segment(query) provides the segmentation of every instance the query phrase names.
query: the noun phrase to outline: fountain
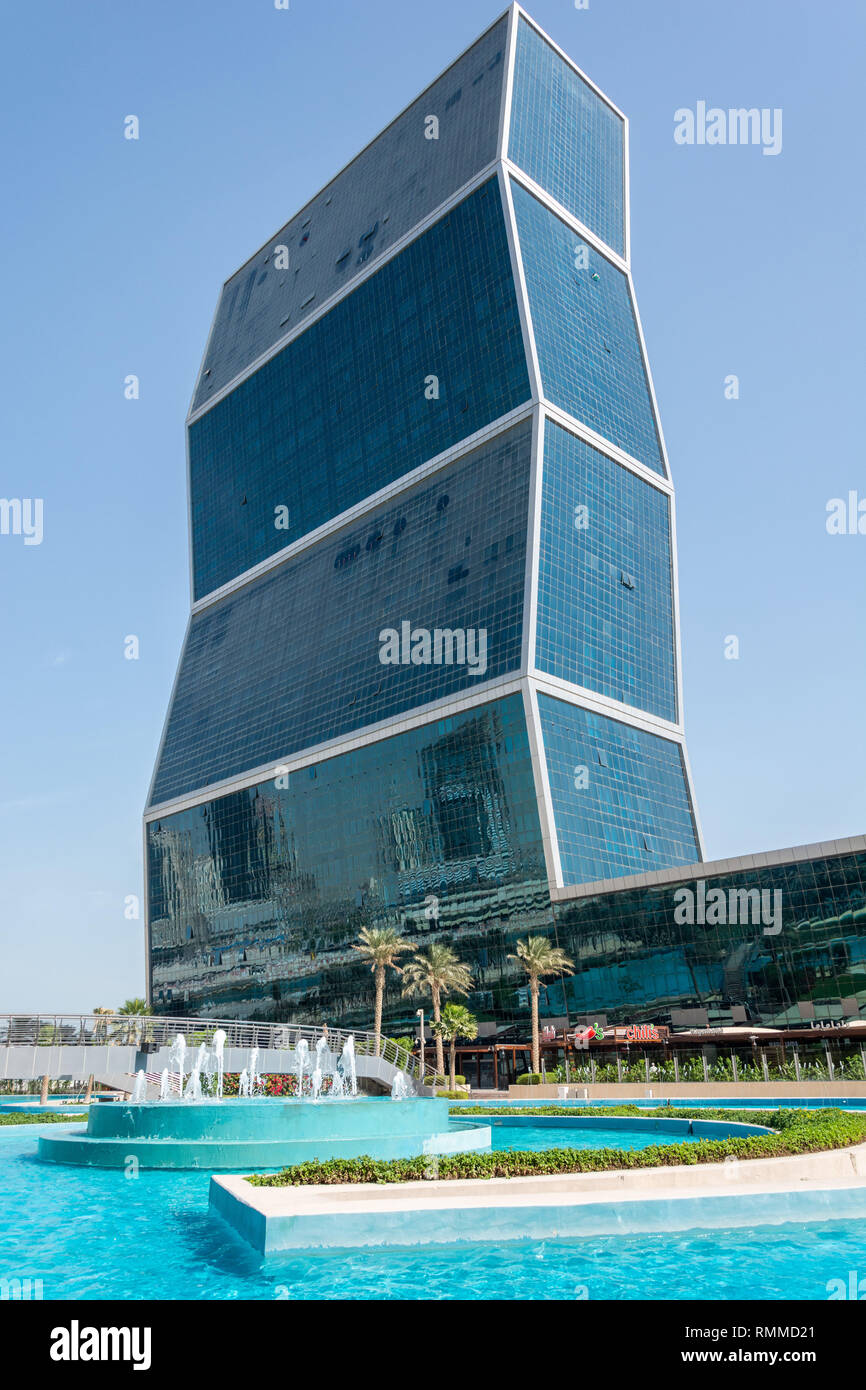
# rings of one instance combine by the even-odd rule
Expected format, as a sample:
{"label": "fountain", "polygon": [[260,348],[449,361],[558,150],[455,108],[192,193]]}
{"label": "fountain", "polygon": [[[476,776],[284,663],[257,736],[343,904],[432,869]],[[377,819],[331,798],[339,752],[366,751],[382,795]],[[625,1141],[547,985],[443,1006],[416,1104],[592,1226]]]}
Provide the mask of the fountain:
{"label": "fountain", "polygon": [[215,1087],[214,1079],[216,1071],[216,1059],[214,1054],[210,1048],[206,1049],[201,1070],[202,1082],[202,1093],[209,1097],[213,1094]]}
{"label": "fountain", "polygon": [[182,1094],[184,1099],[201,1100],[202,1096],[201,1075],[206,1063],[208,1052],[207,1047],[203,1042],[199,1048],[187,1085]]}
{"label": "fountain", "polygon": [[303,1078],[309,1057],[309,1047],[306,1039],[299,1037],[295,1049],[295,1065],[297,1076],[297,1094],[300,1099],[303,1095]]}
{"label": "fountain", "polygon": [[321,1070],[323,1077],[332,1074],[333,1070],[333,1062],[327,1037],[324,1033],[317,1039],[315,1051],[316,1055],[316,1066]]}
{"label": "fountain", "polygon": [[354,1035],[349,1035],[346,1039],[342,1050],[340,1064],[343,1076],[344,1084],[348,1084],[349,1093],[352,1097],[357,1095],[357,1083],[354,1044]]}
{"label": "fountain", "polygon": [[263,1093],[263,1083],[257,1069],[258,1059],[258,1047],[254,1046],[250,1052],[248,1066],[249,1086],[248,1095],[252,1097]]}
{"label": "fountain", "polygon": [[200,1067],[198,1061],[194,1065],[183,1093],[183,1099],[188,1100],[198,1101],[202,1099]]}
{"label": "fountain", "polygon": [[[189,1168],[242,1171],[334,1157],[408,1157],[489,1147],[489,1127],[449,1123],[447,1102],[418,1098],[405,1071],[396,1072],[389,1097],[359,1097],[353,1036],[346,1037],[338,1058],[324,1033],[317,1041],[313,1058],[307,1041],[299,1036],[294,1052],[299,1095],[295,1098],[264,1095],[255,1046],[240,1074],[237,1099],[222,1096],[226,1034],[218,1029],[210,1045],[200,1044],[188,1075],[186,1071],[187,1044],[182,1034],[176,1037],[160,1079],[158,1102],[148,1102],[146,1072],[137,1073],[131,1103],[124,1106],[91,1106],[85,1132],[52,1135],[39,1140],[39,1157],[46,1161],[119,1168],[133,1155],[141,1168]],[[390,1099],[402,1101],[399,1107],[390,1107]]]}
{"label": "fountain", "polygon": [[217,1029],[214,1034],[212,1041],[213,1055],[217,1073],[217,1096],[221,1099],[223,1095],[224,1065],[224,1052],[227,1036],[225,1030]]}
{"label": "fountain", "polygon": [[179,1076],[178,1094],[182,1096],[184,1089],[186,1041],[184,1035],[178,1034],[171,1049],[169,1061],[171,1073]]}

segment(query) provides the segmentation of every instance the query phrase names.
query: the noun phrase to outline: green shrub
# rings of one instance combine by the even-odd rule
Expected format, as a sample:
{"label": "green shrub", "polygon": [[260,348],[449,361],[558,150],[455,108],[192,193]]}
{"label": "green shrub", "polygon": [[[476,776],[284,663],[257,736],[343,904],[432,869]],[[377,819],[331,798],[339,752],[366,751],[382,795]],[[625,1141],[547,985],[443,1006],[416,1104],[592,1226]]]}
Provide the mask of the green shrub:
{"label": "green shrub", "polygon": [[516,1085],[535,1085],[544,1084],[543,1078],[540,1073],[527,1072],[517,1077]]}
{"label": "green shrub", "polygon": [[437,1087],[445,1086],[447,1083],[447,1078],[441,1074],[437,1074],[434,1076],[427,1077],[427,1084]]}
{"label": "green shrub", "polygon": [[[665,1109],[665,1116],[696,1119],[719,1118],[774,1126],[774,1133],[686,1143],[661,1144],[640,1150],[592,1150],[563,1148],[526,1152],[484,1152],[440,1156],[432,1167],[428,1156],[405,1160],[378,1160],[368,1157],[307,1162],[284,1169],[278,1174],[254,1175],[245,1179],[255,1186],[289,1186],[355,1183],[388,1183],[430,1179],[505,1178],[530,1175],[619,1170],[663,1166],[687,1166],[720,1162],[729,1157],[751,1159],[787,1156],[842,1148],[866,1141],[866,1115],[830,1109],[814,1111],[781,1110],[770,1112]],[[500,1107],[466,1107],[455,1114],[513,1114],[513,1110]],[[550,1106],[524,1110],[520,1113],[575,1114],[575,1109]],[[636,1106],[593,1109],[592,1114],[641,1113]]]}
{"label": "green shrub", "polygon": [[605,1063],[597,1066],[596,1071],[596,1081],[600,1083],[609,1083],[618,1081],[618,1073],[616,1063]]}
{"label": "green shrub", "polygon": [[459,1086],[466,1085],[466,1077],[460,1074],[455,1074],[455,1084]]}
{"label": "green shrub", "polygon": [[0,1114],[0,1125],[38,1124],[75,1121],[87,1121],[87,1113],[57,1113],[53,1112],[29,1113],[10,1113]]}
{"label": "green shrub", "polygon": [[442,1098],[450,1100],[459,1100],[463,1099],[463,1092],[456,1090],[449,1090],[445,1090],[437,1091],[437,1098]]}

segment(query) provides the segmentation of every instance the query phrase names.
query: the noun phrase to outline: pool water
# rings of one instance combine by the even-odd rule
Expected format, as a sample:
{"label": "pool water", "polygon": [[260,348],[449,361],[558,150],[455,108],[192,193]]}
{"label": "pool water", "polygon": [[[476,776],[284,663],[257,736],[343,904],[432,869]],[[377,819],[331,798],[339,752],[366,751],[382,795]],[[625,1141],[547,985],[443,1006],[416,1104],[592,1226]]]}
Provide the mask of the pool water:
{"label": "pool water", "polygon": [[0,1096],[0,1113],[33,1112],[48,1111],[52,1112],[67,1109],[74,1110],[76,1106],[83,1106],[83,1097],[80,1101],[55,1099],[42,1104],[38,1098],[28,1097],[15,1098],[7,1096]]}
{"label": "pool water", "polygon": [[770,1110],[782,1108],[811,1109],[834,1108],[866,1110],[866,1097],[836,1097],[831,1095],[825,1098],[815,1097],[799,1098],[759,1097],[735,1098],[698,1098],[684,1097],[668,1100],[650,1098],[558,1099],[506,1098],[488,1101],[469,1100],[451,1102],[454,1107],[482,1105],[497,1108],[504,1106],[522,1107],[557,1106],[580,1109],[600,1107],[613,1108],[628,1105],[650,1110],[670,1108],[699,1109],[703,1108],[720,1109],[724,1108]]}
{"label": "pool water", "polygon": [[[195,1300],[426,1299],[827,1299],[827,1282],[862,1267],[866,1219],[733,1230],[466,1245],[319,1252],[274,1256],[265,1261],[208,1211],[209,1174],[202,1172],[144,1172],[132,1179],[118,1171],[43,1165],[36,1158],[35,1126],[26,1132],[0,1128],[0,1278],[42,1279],[44,1299],[191,1299]],[[530,1138],[524,1128],[520,1146]]]}
{"label": "pool water", "polygon": [[692,1137],[682,1134],[666,1135],[657,1131],[643,1132],[625,1129],[581,1128],[568,1124],[540,1127],[509,1125],[507,1121],[498,1122],[491,1118],[492,1151],[539,1151],[552,1148],[640,1150],[654,1146],[685,1142],[697,1142],[701,1136]]}

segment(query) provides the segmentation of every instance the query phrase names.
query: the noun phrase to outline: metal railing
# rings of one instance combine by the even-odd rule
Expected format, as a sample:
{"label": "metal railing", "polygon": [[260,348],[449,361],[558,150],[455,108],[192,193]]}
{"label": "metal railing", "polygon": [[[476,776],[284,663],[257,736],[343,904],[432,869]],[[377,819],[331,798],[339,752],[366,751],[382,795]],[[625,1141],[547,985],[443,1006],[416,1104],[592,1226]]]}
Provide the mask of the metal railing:
{"label": "metal railing", "polygon": [[[222,1029],[226,1034],[226,1047],[244,1050],[259,1049],[293,1050],[299,1040],[306,1040],[312,1054],[325,1029],[307,1025],[257,1023],[228,1020],[114,1014],[48,1015],[0,1014],[0,1046],[93,1047],[120,1046],[152,1051],[171,1046],[178,1034],[183,1035],[188,1049],[211,1043],[215,1030]],[[382,1035],[377,1050],[375,1033],[356,1029],[339,1029],[328,1027],[326,1035],[330,1051],[339,1055],[348,1036],[353,1036],[357,1056],[378,1056],[404,1072],[415,1081],[430,1084],[436,1073],[428,1064],[422,1068],[419,1058]]]}

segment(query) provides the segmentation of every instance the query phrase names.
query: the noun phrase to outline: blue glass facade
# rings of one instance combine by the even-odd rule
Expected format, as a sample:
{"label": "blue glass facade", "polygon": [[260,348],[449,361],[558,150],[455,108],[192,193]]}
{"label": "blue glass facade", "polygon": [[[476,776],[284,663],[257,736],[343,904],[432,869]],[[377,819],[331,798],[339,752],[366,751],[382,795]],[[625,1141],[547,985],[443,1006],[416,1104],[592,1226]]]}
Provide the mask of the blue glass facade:
{"label": "blue glass facade", "polygon": [[[362,926],[393,925],[419,946],[445,932],[479,973],[503,967],[517,930],[548,929],[552,920],[522,698],[513,696],[352,751],[293,774],[280,789],[272,780],[149,822],[147,831],[153,1000],[159,1011],[263,1019],[369,1021],[370,973],[351,949]],[[388,997],[389,1015],[412,1016],[417,1004],[400,1000],[398,981]]]}
{"label": "blue glass facade", "polygon": [[[520,663],[525,573],[531,427],[527,421],[365,516],[362,524],[339,532],[194,615],[176,687],[152,798],[154,805],[444,697],[517,669]],[[383,664],[389,630],[399,637],[398,661]],[[458,633],[454,641],[441,641],[436,661],[435,631]],[[411,624],[409,644],[403,642],[403,623]],[[429,652],[422,634],[426,632],[432,633]]]}
{"label": "blue glass facade", "polygon": [[503,19],[496,24],[227,281],[222,292],[192,407],[201,408],[237,375],[370,266],[495,158],[504,80],[506,25]]}
{"label": "blue glass facade", "polygon": [[536,666],[541,670],[676,723],[677,714],[670,509],[668,496],[551,421],[545,425],[536,648]]}
{"label": "blue glass facade", "polygon": [[[648,882],[555,904],[558,944],[583,964],[574,978],[552,984],[543,1007],[552,1014],[602,1014],[610,1023],[651,1021],[682,1026],[681,1012],[701,1011],[704,1015],[689,1021],[705,1027],[749,1023],[780,1027],[857,1017],[866,1005],[866,850],[826,854],[774,865],[750,866],[658,883]],[[779,930],[765,931],[766,922],[751,911],[730,913],[731,894],[761,894],[779,909]],[[720,894],[727,907],[720,922],[685,921],[683,889],[694,896],[698,918],[700,895]]]}
{"label": "blue glass facade", "polygon": [[515,213],[545,396],[549,401],[655,472],[666,474],[627,278],[610,261],[581,242],[575,233],[529,192],[512,180]]}
{"label": "blue glass facade", "polygon": [[538,702],[557,838],[565,883],[577,884],[696,862],[701,858],[679,744],[539,692]]}
{"label": "blue glass facade", "polygon": [[[625,246],[622,121],[513,10],[225,284],[188,429],[194,607],[146,814],[148,927],[153,1007],[164,1012],[369,1025],[371,975],[351,949],[362,926],[395,925],[412,943],[451,942],[475,977],[469,1008],[500,1024],[525,1015],[524,981],[510,957],[520,936],[557,930],[551,896],[557,855],[568,885],[697,861],[701,855],[679,743],[583,708],[579,689],[555,699],[540,689],[544,674],[672,722],[678,718],[670,509],[668,493],[608,456],[619,449],[662,477],[666,470],[627,277],[506,172],[500,138],[509,24],[517,24],[509,157],[617,252]],[[389,1027],[408,1027],[417,1006],[392,983],[384,1012]],[[523,323],[535,330],[545,403],[532,402]],[[547,401],[608,442],[594,449],[548,417]],[[541,746],[528,738],[526,712],[538,700]],[[526,270],[526,295],[512,268],[518,250]],[[261,363],[260,358],[297,328],[297,335]]]}
{"label": "blue glass facade", "polygon": [[492,178],[191,425],[189,433],[191,511],[195,598],[205,595],[524,402],[529,397],[529,383],[498,183]]}
{"label": "blue glass facade", "polygon": [[534,28],[521,18],[518,28],[508,153],[510,158],[559,203],[622,257],[625,243],[624,121],[560,56]]}

